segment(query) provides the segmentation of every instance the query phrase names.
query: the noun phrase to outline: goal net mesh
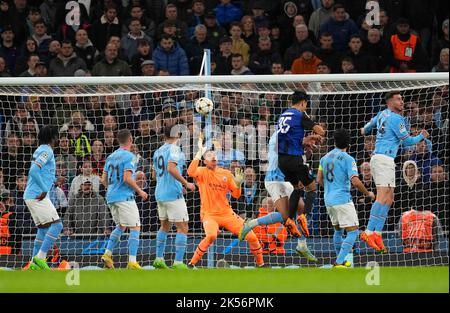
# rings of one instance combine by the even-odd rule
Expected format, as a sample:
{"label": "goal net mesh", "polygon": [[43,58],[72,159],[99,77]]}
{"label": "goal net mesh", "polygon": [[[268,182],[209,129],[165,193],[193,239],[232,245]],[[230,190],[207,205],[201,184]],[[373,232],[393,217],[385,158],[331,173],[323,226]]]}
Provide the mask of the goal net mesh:
{"label": "goal net mesh", "polygon": [[[358,130],[384,107],[384,92],[401,90],[405,103],[405,114],[410,132],[417,135],[424,128],[431,134],[430,139],[409,148],[401,148],[397,159],[395,202],[389,213],[383,234],[389,253],[380,256],[359,240],[353,248],[354,266],[363,266],[371,260],[387,266],[448,264],[448,94],[448,80],[400,81],[353,81],[272,83],[230,83],[210,84],[206,93],[204,84],[164,84],[160,83],[95,85],[13,85],[0,87],[0,137],[1,147],[0,188],[2,192],[0,267],[22,268],[30,260],[36,228],[22,197],[32,156],[37,146],[37,134],[43,125],[53,125],[59,128],[59,145],[55,149],[57,179],[49,195],[63,222],[65,228],[48,259],[56,267],[62,260],[79,262],[83,266],[101,266],[100,257],[105,250],[109,232],[114,226],[100,181],[106,157],[118,148],[116,136],[118,130],[128,128],[134,135],[133,153],[139,156],[137,182],[150,195],[148,202],[136,197],[142,224],[138,259],[144,267],[150,265],[155,257],[156,236],[159,226],[155,197],[155,181],[151,179],[152,155],[163,143],[162,131],[165,125],[180,125],[181,138],[179,142],[188,165],[197,151],[197,136],[205,126],[205,118],[194,111],[194,100],[209,94],[214,103],[211,137],[219,154],[219,165],[229,169],[240,167],[246,172],[241,198],[231,201],[233,211],[245,218],[258,217],[274,210],[263,182],[268,163],[268,141],[275,128],[278,116],[290,105],[290,94],[295,90],[303,90],[312,96],[308,114],[327,130],[326,142],[307,152],[307,161],[312,175],[316,175],[320,158],[333,148],[332,135],[337,128],[347,128],[351,134],[350,154],[356,159],[361,179],[369,190],[376,192],[368,164],[374,148],[375,135],[362,137]],[[323,202],[323,193],[319,192],[314,208],[307,218],[311,235],[307,240],[310,250],[318,259],[318,263],[309,263],[295,252],[297,239],[289,237],[283,225],[259,226],[255,231],[264,248],[265,262],[274,267],[325,266],[334,262],[336,255],[332,240],[333,230]],[[206,267],[225,266],[254,266],[254,260],[246,242],[238,242],[236,237],[223,229],[199,264]],[[204,235],[200,218],[200,199],[197,191],[185,194],[190,221],[185,263],[189,260]],[[369,218],[371,203],[354,189],[353,196],[360,222],[360,229],[364,230]],[[127,263],[127,233],[113,253],[117,266],[125,267]],[[166,250],[166,259],[170,266],[175,250],[175,228],[169,235]]]}

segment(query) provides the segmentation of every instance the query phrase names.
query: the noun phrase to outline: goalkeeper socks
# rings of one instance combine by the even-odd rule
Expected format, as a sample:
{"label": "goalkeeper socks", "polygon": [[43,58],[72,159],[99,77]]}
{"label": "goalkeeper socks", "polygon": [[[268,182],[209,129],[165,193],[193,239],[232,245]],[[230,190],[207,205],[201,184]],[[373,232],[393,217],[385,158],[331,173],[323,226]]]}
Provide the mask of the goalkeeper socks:
{"label": "goalkeeper socks", "polygon": [[390,210],[390,205],[384,205],[380,207],[379,219],[376,224],[374,229],[376,232],[380,232],[383,230],[386,220],[388,216],[389,208]]}
{"label": "goalkeeper socks", "polygon": [[307,246],[306,238],[304,237],[302,237],[298,239],[298,243],[297,247],[300,248],[306,248]]}
{"label": "goalkeeper socks", "polygon": [[380,221],[381,216],[382,212],[381,213],[383,205],[380,202],[376,201],[373,205],[371,209],[369,221],[366,229],[371,232],[372,232],[375,230],[376,226]]}
{"label": "goalkeeper socks", "polygon": [[357,237],[359,232],[358,230],[354,230],[354,231],[347,232],[347,235],[345,239],[342,243],[342,245],[336,261],[337,264],[342,264],[345,262],[345,258],[352,249]]}
{"label": "goalkeeper socks", "polygon": [[107,247],[105,253],[111,256],[112,254],[112,252],[119,241],[123,233],[123,231],[120,227],[116,227],[112,232],[108,241]]}
{"label": "goalkeeper socks", "polygon": [[[258,225],[269,225],[277,223],[282,223],[284,222],[281,213],[277,212],[273,212],[269,214],[259,218],[255,220],[253,220],[249,222],[249,226],[254,227]],[[255,226],[251,225],[250,224],[254,221],[256,222],[256,225]]]}
{"label": "goalkeeper socks", "polygon": [[136,262],[136,258],[139,245],[139,239],[140,231],[136,230],[130,230],[128,246],[129,250],[129,262]]}
{"label": "goalkeeper socks", "polygon": [[341,247],[343,240],[343,230],[335,230],[333,237],[333,242],[335,249],[336,255],[339,255],[341,248]]}
{"label": "goalkeeper socks", "polygon": [[175,262],[183,262],[185,251],[186,250],[187,238],[186,234],[181,233],[177,233],[175,240],[175,245],[176,249],[175,256]]}
{"label": "goalkeeper socks", "polygon": [[315,191],[309,191],[307,192],[306,193],[305,202],[304,213],[305,215],[309,214],[312,210],[317,194]]}
{"label": "goalkeeper socks", "polygon": [[46,234],[49,229],[50,228],[38,228],[38,229],[34,242],[32,257],[36,256],[38,253],[40,249],[45,238]]}
{"label": "goalkeeper socks", "polygon": [[299,189],[294,189],[289,199],[289,216],[291,219],[295,219],[297,213],[299,201],[303,194],[303,191]]}
{"label": "goalkeeper socks", "polygon": [[52,248],[55,242],[58,238],[63,228],[62,222],[58,222],[51,225],[48,229],[40,249],[37,255],[37,257],[41,259],[45,259],[47,257],[47,253],[50,248]]}
{"label": "goalkeeper socks", "polygon": [[160,230],[159,230],[156,237],[156,257],[164,259],[164,255],[167,237],[167,232]]}

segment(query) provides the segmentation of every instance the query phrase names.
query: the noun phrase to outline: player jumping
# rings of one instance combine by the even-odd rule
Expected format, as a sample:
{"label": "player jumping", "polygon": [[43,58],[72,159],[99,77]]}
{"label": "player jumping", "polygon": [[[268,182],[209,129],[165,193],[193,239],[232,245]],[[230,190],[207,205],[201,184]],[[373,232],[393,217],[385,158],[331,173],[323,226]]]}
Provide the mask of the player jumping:
{"label": "player jumping", "polygon": [[[292,226],[296,230],[288,229],[292,233],[296,232],[300,238],[301,236],[294,222],[286,223],[287,220],[290,220],[289,216],[289,197],[292,193],[294,189],[291,183],[285,181],[285,176],[278,167],[277,139],[278,135],[276,132],[269,140],[269,161],[268,170],[265,179],[265,187],[271,198],[275,201],[274,204],[278,212],[273,212],[265,216],[259,218],[246,221],[239,233],[239,240],[243,240],[248,233],[254,228],[259,225],[267,225],[279,223],[284,223]],[[317,258],[311,253],[306,243],[305,236],[299,239],[296,249],[296,252],[305,257],[312,262],[317,262]],[[309,234],[306,224],[306,230],[302,230],[303,233]]]}
{"label": "player jumping", "polygon": [[[188,175],[196,180],[200,192],[201,204],[200,216],[206,236],[199,244],[189,264],[190,267],[194,267],[199,261],[208,248],[217,238],[218,232],[221,227],[231,232],[235,235],[238,235],[240,229],[244,223],[243,219],[233,211],[227,199],[228,192],[230,192],[234,198],[238,199],[241,194],[241,183],[243,182],[244,176],[241,170],[237,169],[234,177],[229,170],[217,167],[217,157],[215,151],[210,151],[206,152],[206,148],[202,145],[203,137],[198,140],[198,151],[194,159],[190,164],[188,170]],[[264,266],[262,252],[262,248],[255,234],[251,231],[245,238],[248,242],[252,253],[255,257],[256,263],[258,267]],[[206,167],[199,167],[199,162],[204,154]]]}
{"label": "player jumping", "polygon": [[360,238],[377,251],[383,253],[387,252],[382,239],[381,233],[388,215],[389,208],[392,206],[394,199],[394,189],[396,185],[395,168],[395,164],[394,160],[397,154],[400,144],[404,146],[411,146],[429,137],[428,132],[424,130],[417,137],[411,137],[406,127],[406,123],[402,114],[404,107],[404,103],[401,94],[397,90],[386,94],[387,109],[378,113],[374,118],[361,129],[361,133],[363,136],[370,133],[373,128],[377,127],[377,134],[374,153],[370,161],[371,172],[375,182],[377,191],[376,201],[373,205],[371,209],[369,221],[366,230],[362,232]]}
{"label": "player jumping", "polygon": [[[343,268],[350,267],[350,262],[345,260],[345,258],[352,248],[358,236],[358,228],[359,224],[357,215],[350,191],[351,189],[350,183],[365,195],[373,200],[375,199],[375,195],[367,190],[358,177],[358,172],[355,160],[346,152],[349,145],[350,138],[348,132],[344,129],[339,129],[334,132],[335,149],[330,152],[321,158],[317,179],[318,183],[325,188],[325,195],[324,195],[327,212],[335,229],[333,240],[337,256],[334,267]],[[343,240],[343,231],[346,230],[346,236]]]}
{"label": "player jumping", "polygon": [[63,227],[62,223],[56,209],[50,200],[48,193],[56,179],[55,175],[56,171],[56,164],[53,149],[59,138],[57,130],[49,126],[45,126],[39,131],[38,138],[40,146],[33,152],[33,159],[29,171],[27,185],[24,194],[24,200],[38,229],[34,243],[32,259],[29,265],[29,269],[41,269],[46,270],[50,269],[46,261],[48,251],[52,248],[59,236]]}
{"label": "player jumping", "polygon": [[178,136],[175,132],[171,133],[172,127],[164,128],[165,142],[154,154],[153,159],[155,174],[157,182],[155,195],[158,206],[158,212],[161,225],[157,235],[156,258],[153,263],[154,268],[168,268],[164,259],[164,254],[167,237],[167,234],[170,230],[172,223],[175,223],[177,230],[175,241],[176,250],[173,264],[173,268],[178,269],[187,269],[187,265],[183,263],[187,240],[188,224],[189,218],[186,203],[183,196],[183,185],[188,190],[195,191],[195,185],[187,181],[181,174],[185,166],[185,157],[181,149],[177,146]]}
{"label": "player jumping", "polygon": [[136,156],[130,152],[133,143],[133,139],[130,131],[126,129],[119,131],[117,135],[120,147],[107,158],[102,177],[102,183],[107,189],[106,199],[116,226],[110,236],[105,253],[101,258],[106,268],[114,268],[112,256],[112,252],[126,228],[130,229],[128,242],[129,256],[128,269],[141,269],[136,259],[139,244],[140,228],[140,220],[139,211],[135,201],[135,191],[143,200],[147,200],[148,194],[141,189],[136,183],[134,176],[137,160]]}

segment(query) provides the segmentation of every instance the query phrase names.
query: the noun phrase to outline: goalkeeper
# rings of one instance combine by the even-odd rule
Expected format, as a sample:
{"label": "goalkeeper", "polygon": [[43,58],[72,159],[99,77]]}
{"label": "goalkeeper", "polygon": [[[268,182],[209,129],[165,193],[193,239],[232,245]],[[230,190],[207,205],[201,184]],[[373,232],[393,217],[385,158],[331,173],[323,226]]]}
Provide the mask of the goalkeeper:
{"label": "goalkeeper", "polygon": [[[241,194],[241,186],[244,176],[241,169],[237,169],[234,177],[229,170],[222,169],[217,166],[217,157],[214,151],[210,151],[206,152],[206,148],[202,145],[203,139],[201,135],[198,142],[198,146],[199,150],[194,159],[190,164],[187,171],[188,175],[195,179],[199,188],[201,201],[200,216],[206,236],[199,244],[189,264],[190,267],[194,267],[199,261],[208,248],[217,238],[219,228],[223,228],[231,232],[237,236],[245,221],[233,211],[227,199],[227,193],[231,192],[233,197],[237,199]],[[245,238],[249,243],[250,249],[255,258],[258,267],[264,266],[262,252],[262,248],[256,236],[253,232],[249,232]],[[199,167],[199,162],[204,154],[206,167]]]}

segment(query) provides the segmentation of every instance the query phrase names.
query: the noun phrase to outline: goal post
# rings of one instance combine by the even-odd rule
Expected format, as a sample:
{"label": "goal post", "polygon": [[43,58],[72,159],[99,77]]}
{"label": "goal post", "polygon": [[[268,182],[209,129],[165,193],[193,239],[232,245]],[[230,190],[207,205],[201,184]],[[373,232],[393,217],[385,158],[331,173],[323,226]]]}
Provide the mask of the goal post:
{"label": "goal post", "polygon": [[[77,261],[83,266],[99,266],[108,236],[114,225],[104,199],[105,192],[98,182],[104,160],[118,146],[115,137],[117,130],[128,127],[136,140],[132,151],[139,156],[139,183],[150,195],[148,202],[137,199],[141,216],[142,230],[138,259],[145,266],[149,266],[155,257],[156,234],[159,225],[154,194],[155,184],[151,176],[152,154],[163,142],[162,130],[165,125],[178,125],[181,137],[179,142],[188,166],[196,152],[198,135],[208,123],[203,116],[195,112],[194,101],[205,96],[214,101],[214,109],[210,117],[212,138],[219,157],[219,165],[229,169],[240,167],[246,172],[241,198],[230,201],[234,211],[243,217],[251,218],[270,212],[273,207],[263,183],[268,160],[268,142],[277,122],[277,118],[290,104],[290,96],[294,90],[303,90],[311,96],[308,113],[327,130],[327,138],[323,144],[307,152],[307,160],[312,176],[316,174],[320,158],[332,148],[332,132],[342,126],[351,132],[350,154],[355,157],[363,182],[375,192],[368,163],[373,150],[374,134],[362,138],[358,130],[384,107],[384,94],[389,91],[401,90],[405,103],[405,115],[411,134],[426,129],[431,133],[430,140],[411,148],[401,148],[397,160],[395,200],[382,235],[390,253],[376,256],[363,242],[357,242],[353,251],[355,266],[363,266],[371,260],[386,266],[427,265],[448,265],[448,184],[449,180],[448,137],[448,73],[417,73],[413,74],[373,74],[221,76],[151,77],[76,77],[0,78],[0,139],[1,147],[0,174],[2,233],[0,252],[0,267],[22,268],[30,258],[36,230],[23,200],[23,191],[33,151],[37,146],[37,134],[42,125],[58,126],[61,141],[55,149],[57,182],[52,190],[51,198],[57,208],[64,225],[64,231],[57,243],[58,260]],[[306,242],[320,261],[316,264],[309,263],[295,253],[296,239],[287,236],[283,226],[261,227],[255,231],[264,248],[266,263],[273,266],[327,266],[335,259],[332,237],[333,231],[323,203],[321,192],[308,219],[311,235]],[[237,242],[231,233],[222,230],[212,249],[202,259],[200,266],[253,266],[253,258],[246,242]],[[200,213],[199,191],[185,194],[190,219],[186,262],[190,259],[203,234]],[[354,190],[353,196],[362,230],[366,225],[371,206]],[[126,234],[114,254],[120,267],[126,267]],[[175,249],[175,230],[167,241],[166,259],[170,265]],[[85,177],[92,181],[91,191],[81,186]],[[410,212],[417,213],[414,220],[405,215]],[[433,221],[429,229],[425,221]]]}

